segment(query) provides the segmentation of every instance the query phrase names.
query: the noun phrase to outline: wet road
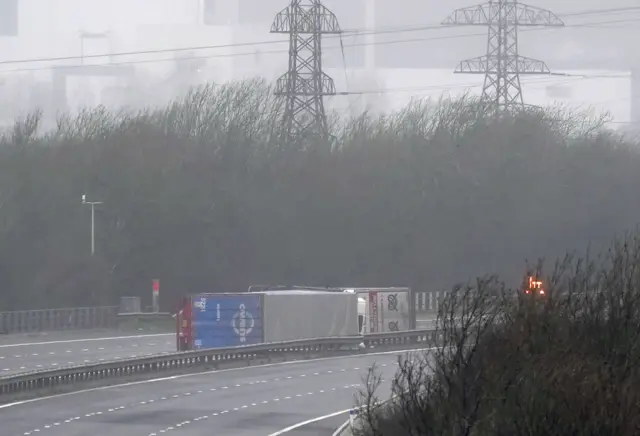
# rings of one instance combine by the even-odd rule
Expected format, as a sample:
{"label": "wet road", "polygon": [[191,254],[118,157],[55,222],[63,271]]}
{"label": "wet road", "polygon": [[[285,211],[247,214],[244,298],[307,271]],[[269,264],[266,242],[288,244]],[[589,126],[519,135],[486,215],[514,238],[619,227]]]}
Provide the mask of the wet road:
{"label": "wet road", "polygon": [[80,333],[72,334],[58,334],[41,335],[36,337],[14,336],[7,336],[0,338],[0,377],[28,371],[50,369],[73,365],[77,365],[165,353],[174,352],[176,348],[175,341],[175,334],[147,334],[120,336],[115,332],[109,332],[96,337],[81,337]]}
{"label": "wet road", "polygon": [[[176,348],[174,333],[126,335],[118,331],[90,332],[53,332],[33,336],[19,335],[0,336],[0,376],[6,376],[36,370],[55,369],[60,367],[93,363],[175,352]],[[418,330],[434,326],[434,318],[429,315],[421,314],[417,322]]]}
{"label": "wet road", "polygon": [[[171,435],[262,436],[276,434],[283,429],[304,421],[353,407],[369,367],[375,363],[386,381],[383,389],[389,390],[390,379],[395,372],[398,352],[384,354],[344,357],[226,370],[194,375],[188,375],[82,392],[0,408],[0,420],[3,424],[3,434],[10,436],[84,436],[88,434],[103,436],[150,436]],[[282,433],[287,435],[330,434],[349,417],[345,411],[343,416],[336,416]]]}

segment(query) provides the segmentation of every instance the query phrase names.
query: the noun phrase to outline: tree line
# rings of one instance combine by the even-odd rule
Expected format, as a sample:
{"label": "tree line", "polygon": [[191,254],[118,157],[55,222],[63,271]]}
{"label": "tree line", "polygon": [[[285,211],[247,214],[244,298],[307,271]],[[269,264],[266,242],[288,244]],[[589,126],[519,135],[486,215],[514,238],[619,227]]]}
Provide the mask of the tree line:
{"label": "tree line", "polygon": [[[444,340],[433,350],[401,357],[396,375],[383,387],[381,375],[375,368],[370,371],[357,403],[361,411],[361,421],[353,433],[359,436],[502,435],[546,436],[551,435],[636,435],[640,426],[640,394],[637,388],[640,382],[640,230],[615,239],[609,250],[578,256],[574,252],[548,266],[546,276],[541,262],[531,273],[544,279],[546,295],[533,298],[520,290],[507,288],[497,276],[483,276],[474,283],[454,287],[439,314],[437,332]],[[390,387],[391,397],[386,391]]]}
{"label": "tree line", "polygon": [[[0,310],[117,304],[119,296],[140,296],[149,305],[152,279],[160,279],[161,306],[168,311],[184,293],[244,291],[251,283],[356,286],[409,286],[416,290],[444,290],[456,282],[485,273],[500,273],[507,281],[520,280],[525,259],[557,255],[568,247],[599,246],[637,221],[640,209],[635,191],[640,181],[640,155],[633,143],[603,127],[603,118],[560,108],[523,112],[499,119],[483,116],[473,98],[416,101],[397,113],[381,116],[366,113],[346,120],[332,114],[333,141],[289,145],[280,140],[281,103],[273,97],[269,84],[255,80],[220,86],[207,85],[197,88],[163,108],[114,112],[98,107],[61,117],[53,130],[43,131],[38,112],[24,118],[0,138]],[[104,204],[96,206],[96,255],[90,254],[90,209],[80,203],[81,195]]]}

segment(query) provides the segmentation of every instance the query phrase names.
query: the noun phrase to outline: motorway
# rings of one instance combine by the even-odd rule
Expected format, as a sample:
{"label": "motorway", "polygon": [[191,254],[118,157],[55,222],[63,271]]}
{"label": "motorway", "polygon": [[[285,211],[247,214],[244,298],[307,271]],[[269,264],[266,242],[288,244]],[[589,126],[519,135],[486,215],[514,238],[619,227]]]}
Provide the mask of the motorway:
{"label": "motorway", "polygon": [[28,371],[60,368],[65,366],[78,365],[164,353],[175,352],[176,346],[174,333],[162,334],[119,335],[114,332],[91,336],[91,334],[85,332],[83,337],[78,333],[53,333],[45,336],[29,337],[15,335],[0,337],[0,376],[6,376]]}
{"label": "motorway", "polygon": [[[209,372],[86,391],[0,407],[0,421],[3,425],[2,434],[8,436],[85,436],[89,434],[97,436],[194,436],[203,435],[256,436],[279,435],[281,430],[299,423],[321,416],[344,410],[344,414],[288,431],[285,435],[330,435],[348,416],[346,411],[354,405],[356,395],[361,392],[363,379],[369,367],[375,363],[384,378],[386,391],[397,366],[397,353],[392,353],[323,359]],[[387,392],[380,396],[386,398]]]}
{"label": "motorway", "polygon": [[[0,337],[0,376],[7,376],[29,371],[50,369],[122,359],[168,353],[176,351],[175,334],[171,333],[128,335],[116,332],[80,332],[55,332],[35,337],[16,335]],[[417,321],[417,328],[430,328],[433,324],[433,318],[427,317]]]}

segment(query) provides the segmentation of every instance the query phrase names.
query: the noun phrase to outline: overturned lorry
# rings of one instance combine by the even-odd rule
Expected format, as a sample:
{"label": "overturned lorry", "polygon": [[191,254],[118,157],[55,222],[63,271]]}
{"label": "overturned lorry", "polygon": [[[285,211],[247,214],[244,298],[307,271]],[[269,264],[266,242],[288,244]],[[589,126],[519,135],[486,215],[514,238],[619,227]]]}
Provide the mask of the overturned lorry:
{"label": "overturned lorry", "polygon": [[293,285],[253,285],[249,287],[248,292],[262,292],[270,290],[279,290],[285,292],[292,290],[313,290],[327,292],[356,294],[358,298],[358,314],[359,330],[360,334],[377,333],[411,330],[416,328],[416,299],[415,294],[409,287],[316,287]]}
{"label": "overturned lorry", "polygon": [[245,293],[210,293],[184,296],[177,317],[177,350],[187,350],[224,347],[324,337],[347,337],[361,334],[415,329],[415,297],[409,288],[323,288],[304,286],[254,285]]}
{"label": "overturned lorry", "polygon": [[259,292],[243,293],[200,294],[184,297],[178,320],[178,350],[185,350],[228,347],[233,346],[325,337],[346,337],[359,335],[357,295],[313,290],[268,290]]}
{"label": "overturned lorry", "polygon": [[361,334],[380,333],[411,330],[416,328],[415,296],[410,288],[394,287],[388,288],[344,288],[343,292],[348,293],[354,293],[358,296],[360,304],[359,314],[361,330]]}

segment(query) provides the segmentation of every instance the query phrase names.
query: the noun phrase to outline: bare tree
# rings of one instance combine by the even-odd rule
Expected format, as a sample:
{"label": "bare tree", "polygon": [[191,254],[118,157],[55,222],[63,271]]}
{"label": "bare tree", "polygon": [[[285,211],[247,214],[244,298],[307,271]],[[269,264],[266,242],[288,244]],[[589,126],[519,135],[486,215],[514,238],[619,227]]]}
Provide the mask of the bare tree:
{"label": "bare tree", "polygon": [[[435,352],[424,353],[420,358],[401,361],[391,390],[392,397],[385,407],[372,407],[370,399],[380,396],[379,385],[363,391],[359,403],[364,424],[361,434],[382,436],[396,434],[425,435],[530,435],[601,434],[631,435],[637,433],[640,395],[634,387],[640,380],[639,360],[640,356],[640,236],[635,233],[614,241],[610,250],[597,257],[569,255],[559,260],[545,280],[545,296],[533,298],[517,290],[506,291],[495,277],[478,280],[475,286],[453,288],[439,318],[439,328],[443,341]],[[542,274],[540,261],[536,267],[538,276]]]}
{"label": "bare tree", "polygon": [[[474,98],[416,100],[401,110],[383,115],[367,113],[347,119],[335,118],[333,128],[337,140],[331,153],[320,152],[322,143],[303,151],[292,151],[279,141],[282,109],[269,84],[258,79],[222,85],[202,84],[164,107],[140,106],[114,111],[100,106],[60,116],[55,129],[43,132],[37,114],[18,123],[3,136],[0,152],[0,211],[0,263],[3,309],[95,304],[86,290],[92,282],[104,285],[101,303],[114,303],[120,294],[147,297],[148,280],[162,276],[167,306],[181,293],[211,290],[243,290],[254,282],[350,283],[356,285],[405,283],[417,290],[442,289],[469,277],[496,272],[510,285],[517,281],[523,258],[555,257],[568,248],[591,244],[600,249],[614,233],[635,225],[640,209],[637,199],[639,152],[622,137],[605,130],[598,115],[567,111],[525,112],[501,119],[483,117]],[[97,256],[91,260],[87,249],[86,210],[76,204],[81,192],[90,192],[106,201],[97,217]]]}

